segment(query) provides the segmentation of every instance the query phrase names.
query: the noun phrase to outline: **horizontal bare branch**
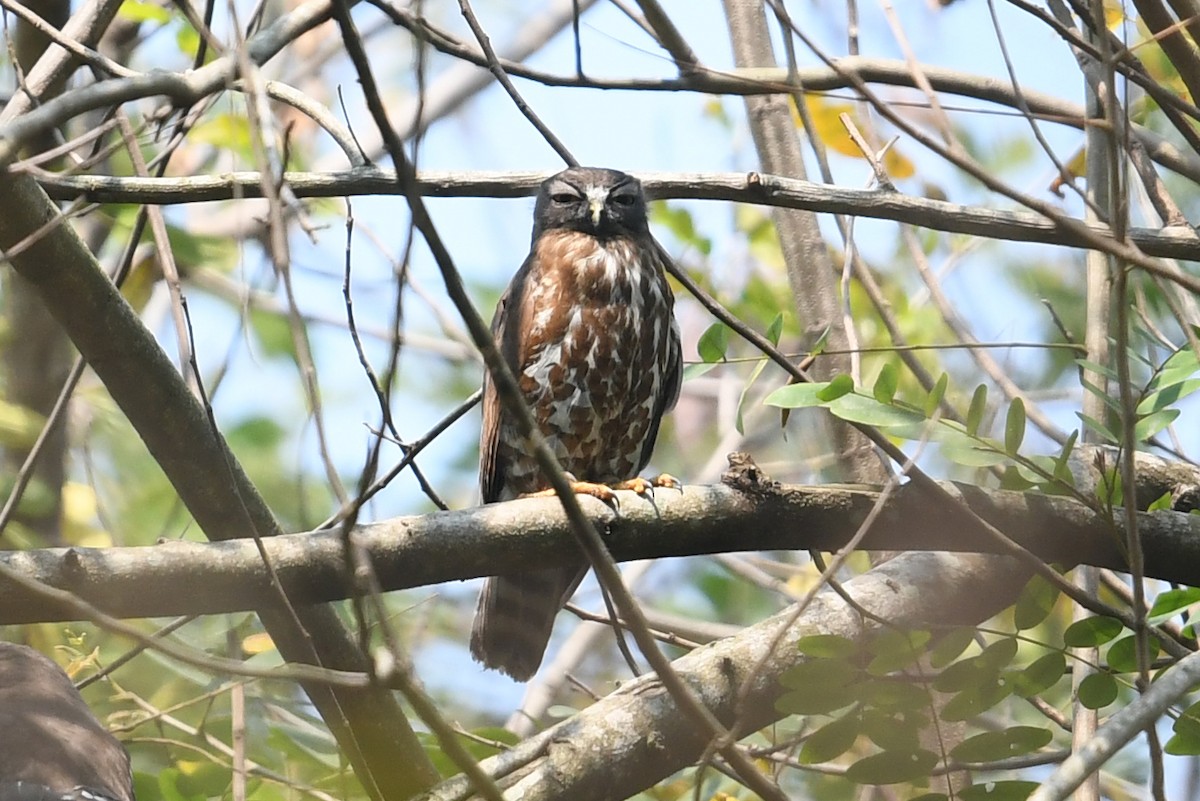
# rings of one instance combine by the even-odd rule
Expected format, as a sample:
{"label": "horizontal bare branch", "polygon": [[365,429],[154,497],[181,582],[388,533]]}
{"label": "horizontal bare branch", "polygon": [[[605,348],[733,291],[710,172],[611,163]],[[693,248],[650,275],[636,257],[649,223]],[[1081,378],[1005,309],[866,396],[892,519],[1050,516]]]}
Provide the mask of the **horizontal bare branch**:
{"label": "horizontal bare branch", "polygon": [[[896,221],[940,231],[1005,240],[1085,247],[1088,243],[1038,214],[970,206],[876,189],[852,189],[757,173],[638,173],[651,197],[662,199],[696,199],[734,201]],[[211,176],[165,178],[131,178],[89,175],[42,177],[38,180],[53,199],[67,201],[81,196],[92,202],[148,203],[164,205],[262,196],[261,174],[247,171]],[[428,172],[420,175],[420,190],[427,196],[513,198],[531,196],[549,173],[531,172]],[[394,172],[369,166],[336,173],[286,172],[285,180],[297,197],[332,197],[401,194]],[[1200,238],[1190,226],[1163,228],[1132,228],[1129,240],[1148,256],[1200,261]],[[1103,224],[1087,223],[1092,232],[1111,239],[1111,230]]]}
{"label": "horizontal bare branch", "polygon": [[[749,494],[720,485],[687,487],[681,492],[658,490],[652,500],[621,492],[618,512],[591,498],[579,499],[618,560],[724,552],[787,549],[836,550],[854,534],[876,501],[878,493],[866,488],[783,486]],[[225,612],[260,607],[275,597],[255,543],[247,538],[209,543],[172,542],[148,547],[49,549],[0,553],[0,564],[53,587],[69,590],[113,616],[138,617]],[[371,558],[383,590],[396,590],[484,576],[529,565],[576,558],[576,543],[556,499],[528,499],[464,510],[401,518],[358,527],[354,535]],[[1045,561],[1065,565],[1084,563],[1120,570],[1126,565],[1113,528],[1081,504],[1064,498],[988,490],[966,485],[946,485],[972,509]],[[952,510],[932,508],[919,490],[901,489],[890,498],[862,548],[893,551],[920,550],[997,553],[1004,549]],[[346,576],[343,546],[336,531],[282,535],[261,541],[289,595],[297,605],[345,599],[351,585]],[[1160,512],[1140,516],[1148,576],[1200,586],[1200,519],[1182,513]],[[0,624],[72,620],[79,616],[20,588],[0,583]]]}

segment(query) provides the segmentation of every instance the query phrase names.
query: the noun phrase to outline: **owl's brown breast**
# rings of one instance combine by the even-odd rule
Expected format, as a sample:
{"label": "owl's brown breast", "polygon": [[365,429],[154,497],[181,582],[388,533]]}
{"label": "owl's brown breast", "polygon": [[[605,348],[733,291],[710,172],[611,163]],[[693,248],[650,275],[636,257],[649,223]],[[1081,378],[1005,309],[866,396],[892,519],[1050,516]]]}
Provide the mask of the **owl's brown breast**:
{"label": "owl's brown breast", "polygon": [[[624,237],[604,240],[573,231],[550,231],[537,240],[517,322],[522,337],[514,366],[520,388],[540,429],[565,470],[584,482],[613,483],[635,476],[643,466],[647,440],[655,434],[673,349],[673,298],[655,245]],[[512,425],[501,423],[499,454],[509,466],[504,495],[538,491],[547,485]]]}

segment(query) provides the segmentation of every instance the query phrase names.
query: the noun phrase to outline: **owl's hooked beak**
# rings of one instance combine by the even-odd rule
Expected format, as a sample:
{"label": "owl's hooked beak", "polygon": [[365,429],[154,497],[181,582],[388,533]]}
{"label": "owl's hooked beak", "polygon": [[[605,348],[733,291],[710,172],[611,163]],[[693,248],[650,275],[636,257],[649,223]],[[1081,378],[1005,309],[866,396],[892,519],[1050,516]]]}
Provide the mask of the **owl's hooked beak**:
{"label": "owl's hooked beak", "polygon": [[589,199],[589,209],[592,222],[594,227],[598,227],[605,205],[605,199],[593,197]]}

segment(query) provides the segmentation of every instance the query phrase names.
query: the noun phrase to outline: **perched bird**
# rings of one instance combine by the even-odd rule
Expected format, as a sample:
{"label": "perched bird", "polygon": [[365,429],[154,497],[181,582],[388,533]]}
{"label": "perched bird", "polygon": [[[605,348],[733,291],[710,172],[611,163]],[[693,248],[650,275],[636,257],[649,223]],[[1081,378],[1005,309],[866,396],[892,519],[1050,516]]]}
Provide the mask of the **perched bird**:
{"label": "perched bird", "polygon": [[[636,477],[650,459],[662,417],[678,400],[681,378],[680,334],[673,314],[674,298],[664,272],[670,258],[649,232],[645,197],[639,180],[612,169],[570,168],[544,181],[536,199],[531,250],[500,300],[491,328],[502,356],[513,372],[543,436],[579,492],[611,498],[610,486],[646,489],[650,483]],[[506,574],[487,579],[477,605],[470,647],[475,660],[525,682],[539,668],[556,616],[586,574],[587,565],[581,560],[553,567]],[[493,382],[484,377],[480,478],[483,502],[491,503],[545,490],[549,484],[512,421],[503,410]]]}
{"label": "perched bird", "polygon": [[28,646],[0,642],[0,801],[133,801],[130,760],[123,746],[96,719],[69,678],[57,664]]}

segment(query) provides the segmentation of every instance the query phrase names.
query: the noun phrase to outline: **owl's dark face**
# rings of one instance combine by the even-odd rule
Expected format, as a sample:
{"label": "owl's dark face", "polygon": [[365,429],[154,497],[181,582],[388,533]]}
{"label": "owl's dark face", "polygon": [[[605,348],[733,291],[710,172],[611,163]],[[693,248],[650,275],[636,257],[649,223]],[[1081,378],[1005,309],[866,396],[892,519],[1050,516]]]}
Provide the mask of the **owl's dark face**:
{"label": "owl's dark face", "polygon": [[631,176],[616,170],[578,167],[568,169],[546,180],[541,186],[535,205],[533,239],[537,240],[543,232],[553,229],[567,229],[589,234],[603,239],[618,236],[629,236],[648,232],[646,203],[640,182]]}

